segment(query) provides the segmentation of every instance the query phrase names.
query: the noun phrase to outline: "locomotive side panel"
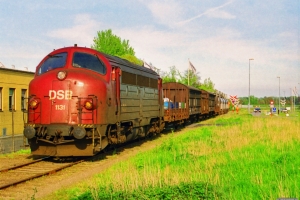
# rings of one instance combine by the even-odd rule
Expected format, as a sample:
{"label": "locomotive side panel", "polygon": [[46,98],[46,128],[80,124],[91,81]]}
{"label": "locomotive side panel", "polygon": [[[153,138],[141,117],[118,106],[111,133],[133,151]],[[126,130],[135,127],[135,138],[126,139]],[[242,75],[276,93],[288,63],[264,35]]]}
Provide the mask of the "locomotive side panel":
{"label": "locomotive side panel", "polygon": [[152,122],[161,118],[160,98],[158,84],[158,76],[154,76],[148,73],[141,71],[137,69],[122,66],[122,78],[120,90],[120,99],[121,107],[120,120],[126,122],[130,122],[134,130],[129,137],[131,139],[139,137],[140,135],[147,134],[148,130],[143,127],[149,126]]}
{"label": "locomotive side panel", "polygon": [[107,133],[110,143],[115,144],[121,143],[135,139],[139,137],[143,137],[149,134],[153,134],[158,133],[163,130],[163,123],[160,102],[161,95],[159,91],[161,90],[158,83],[160,82],[158,74],[153,71],[141,66],[137,66],[127,61],[120,58],[107,55],[105,55],[116,72],[118,71],[119,76],[115,75],[116,79],[115,88],[117,94],[116,97],[117,110],[115,119],[109,122]]}

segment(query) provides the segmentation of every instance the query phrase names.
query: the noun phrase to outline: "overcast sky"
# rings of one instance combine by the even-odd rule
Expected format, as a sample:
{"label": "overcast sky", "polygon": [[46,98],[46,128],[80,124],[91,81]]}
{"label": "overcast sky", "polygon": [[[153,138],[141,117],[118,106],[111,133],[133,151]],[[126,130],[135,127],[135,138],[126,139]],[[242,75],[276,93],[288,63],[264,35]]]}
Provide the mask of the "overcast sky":
{"label": "overcast sky", "polygon": [[87,0],[83,1],[75,0],[53,0],[49,1],[43,0],[36,1],[30,0],[25,1],[17,0],[12,1],[0,0],[0,61],[5,67],[12,68],[14,64],[16,69],[33,71],[42,58],[54,49],[74,45],[90,47],[98,31],[112,29],[113,33],[124,39],[128,39],[131,45],[135,50],[137,57],[164,71],[169,71],[169,67],[174,66],[182,72],[188,68],[188,59],[194,65],[202,80],[209,78],[214,82],[217,89],[229,95],[248,96],[249,82],[249,59],[254,58],[250,62],[250,94],[258,97],[279,95],[279,79],[281,96],[291,96],[291,89],[297,88],[300,95],[300,80],[300,0],[166,0],[129,0],[101,1]]}

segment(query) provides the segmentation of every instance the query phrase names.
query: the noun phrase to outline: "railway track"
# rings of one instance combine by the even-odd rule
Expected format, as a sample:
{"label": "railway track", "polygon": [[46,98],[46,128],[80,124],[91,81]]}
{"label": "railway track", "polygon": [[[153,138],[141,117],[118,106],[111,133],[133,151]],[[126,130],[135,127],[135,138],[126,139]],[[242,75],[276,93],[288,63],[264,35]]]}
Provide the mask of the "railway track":
{"label": "railway track", "polygon": [[107,159],[107,155],[113,155],[115,151],[117,152],[121,152],[127,148],[131,148],[135,146],[138,146],[145,142],[145,140],[137,140],[129,142],[125,145],[114,148],[108,149],[104,152],[102,152],[92,157],[85,157],[80,160],[73,160],[72,158],[64,160],[56,160],[52,157],[47,157],[35,160],[5,169],[0,169],[0,191],[11,186],[15,186],[19,184],[42,176],[49,175],[66,168],[78,164],[82,162],[92,162],[100,160]]}
{"label": "railway track", "polygon": [[25,182],[32,179],[47,175],[49,175],[66,168],[77,164],[83,162],[84,160],[69,162],[56,161],[49,157],[48,157],[36,160],[16,166],[5,169],[1,169],[0,172],[0,190],[3,189]]}
{"label": "railway track", "polygon": [[[35,160],[11,167],[3,169],[0,169],[0,190],[7,188],[11,186],[15,186],[19,184],[42,176],[49,175],[61,170],[72,166],[78,164],[82,162],[100,160],[109,155],[116,149],[110,149],[106,151],[92,157],[84,158],[83,159],[74,161],[73,158],[64,160],[58,159],[60,160],[56,160],[52,157],[47,157]],[[118,147],[120,151],[129,146],[134,144],[135,142],[139,143],[142,141],[129,142],[127,145]]]}
{"label": "railway track", "polygon": [[[135,155],[154,148],[159,144],[165,140],[162,140],[170,134],[160,134],[154,138],[146,139],[148,140],[143,139],[128,143],[126,145],[117,147],[115,148],[107,149],[103,152],[92,157],[84,158],[85,161],[73,166],[67,170],[60,171],[55,174],[41,178],[37,178],[31,181],[30,181],[0,190],[0,199],[27,199],[37,199],[45,197],[58,190],[64,187],[70,186],[73,184],[78,183],[84,180],[88,180],[95,175],[104,172],[115,164],[120,163],[129,159]],[[0,171],[0,180],[2,180],[2,174]],[[173,132],[179,132],[178,130]],[[52,160],[47,162],[53,162]],[[0,185],[2,184],[0,181]],[[160,139],[158,138],[163,137]]]}

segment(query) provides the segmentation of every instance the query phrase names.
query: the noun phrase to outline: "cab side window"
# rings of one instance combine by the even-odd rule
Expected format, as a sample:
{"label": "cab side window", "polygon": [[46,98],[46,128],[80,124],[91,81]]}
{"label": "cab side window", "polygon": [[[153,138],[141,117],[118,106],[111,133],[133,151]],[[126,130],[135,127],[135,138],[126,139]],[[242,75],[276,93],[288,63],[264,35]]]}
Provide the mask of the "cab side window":
{"label": "cab side window", "polygon": [[88,69],[99,73],[102,74],[106,74],[106,68],[105,66],[99,58],[95,55],[84,53],[79,52],[75,52],[73,56],[73,67],[76,67]]}

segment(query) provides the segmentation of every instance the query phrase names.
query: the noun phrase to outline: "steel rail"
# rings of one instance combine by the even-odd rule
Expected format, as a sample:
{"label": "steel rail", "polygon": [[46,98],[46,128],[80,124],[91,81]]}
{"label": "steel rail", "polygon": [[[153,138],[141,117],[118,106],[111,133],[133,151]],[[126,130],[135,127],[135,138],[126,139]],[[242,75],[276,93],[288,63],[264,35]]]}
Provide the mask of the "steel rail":
{"label": "steel rail", "polygon": [[31,161],[31,162],[24,163],[19,165],[3,169],[0,169],[0,173],[9,171],[10,170],[11,170],[23,167],[24,166],[25,166],[35,163],[45,160],[51,157],[45,157],[40,159],[39,159]]}
{"label": "steel rail", "polygon": [[[26,181],[30,180],[46,175],[50,175],[56,173],[56,172],[61,170],[72,166],[80,163],[84,161],[85,160],[79,160],[81,161],[77,161],[60,167],[44,172],[36,174],[32,176],[21,179],[13,182],[2,185],[0,185],[0,190],[3,189],[8,188],[8,187],[16,185]],[[27,166],[25,163],[23,166]],[[35,161],[37,162],[41,161],[40,159],[39,161]],[[36,163],[34,162],[30,164]]]}

